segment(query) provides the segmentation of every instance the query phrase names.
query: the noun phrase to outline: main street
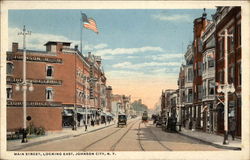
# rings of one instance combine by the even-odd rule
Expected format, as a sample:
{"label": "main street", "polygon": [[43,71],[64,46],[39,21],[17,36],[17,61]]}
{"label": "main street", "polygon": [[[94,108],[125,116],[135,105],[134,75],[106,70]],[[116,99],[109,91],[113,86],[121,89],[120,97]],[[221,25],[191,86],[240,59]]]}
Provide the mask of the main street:
{"label": "main street", "polygon": [[110,127],[93,132],[78,136],[70,138],[46,143],[29,147],[22,149],[22,151],[215,151],[222,150],[206,144],[202,144],[201,142],[188,138],[177,133],[173,133],[163,132],[161,128],[158,128],[153,125],[151,120],[147,123],[142,123],[140,119],[133,119],[128,121],[128,123],[126,127],[119,128],[114,125]]}

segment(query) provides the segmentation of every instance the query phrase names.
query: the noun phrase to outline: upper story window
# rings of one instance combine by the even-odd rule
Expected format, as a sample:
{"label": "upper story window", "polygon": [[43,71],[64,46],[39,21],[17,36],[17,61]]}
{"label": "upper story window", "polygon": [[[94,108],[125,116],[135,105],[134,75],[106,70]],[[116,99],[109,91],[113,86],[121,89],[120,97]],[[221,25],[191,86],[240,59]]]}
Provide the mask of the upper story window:
{"label": "upper story window", "polygon": [[192,82],[193,80],[193,72],[191,68],[188,68],[187,77],[187,82]]}
{"label": "upper story window", "polygon": [[224,54],[224,42],[223,37],[218,43],[218,52],[219,52],[218,54],[219,56],[218,55],[219,59],[223,58]]}
{"label": "upper story window", "polygon": [[12,62],[8,62],[7,65],[6,71],[8,75],[12,75],[14,70],[14,66]]}
{"label": "upper story window", "polygon": [[215,93],[215,88],[213,80],[209,80],[208,83],[208,94],[210,95],[214,95]]}
{"label": "upper story window", "polygon": [[214,60],[208,60],[208,66],[209,68],[214,67],[215,63],[214,65]]}
{"label": "upper story window", "polygon": [[233,29],[231,29],[233,30],[228,33],[233,36],[231,37],[229,37],[228,40],[229,53],[235,52],[234,51],[234,38],[235,40]]}
{"label": "upper story window", "polygon": [[49,65],[47,66],[46,67],[46,77],[48,77],[52,78],[54,74],[54,67]]}
{"label": "upper story window", "polygon": [[239,47],[241,44],[241,24],[238,24],[237,27],[237,43]]}
{"label": "upper story window", "polygon": [[52,101],[54,97],[54,93],[53,88],[46,88],[46,100],[51,101]]}
{"label": "upper story window", "polygon": [[6,89],[7,95],[7,100],[8,100],[12,99],[13,91],[12,86],[10,85],[8,85]]}

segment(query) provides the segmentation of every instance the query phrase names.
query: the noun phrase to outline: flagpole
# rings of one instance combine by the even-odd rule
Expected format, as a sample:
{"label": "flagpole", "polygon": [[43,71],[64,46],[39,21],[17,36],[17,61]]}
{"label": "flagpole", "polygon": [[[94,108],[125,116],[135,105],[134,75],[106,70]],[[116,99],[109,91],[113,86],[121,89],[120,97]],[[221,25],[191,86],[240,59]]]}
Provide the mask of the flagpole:
{"label": "flagpole", "polygon": [[[82,17],[80,19],[80,51],[82,55]],[[81,16],[82,16],[82,12],[81,11]]]}

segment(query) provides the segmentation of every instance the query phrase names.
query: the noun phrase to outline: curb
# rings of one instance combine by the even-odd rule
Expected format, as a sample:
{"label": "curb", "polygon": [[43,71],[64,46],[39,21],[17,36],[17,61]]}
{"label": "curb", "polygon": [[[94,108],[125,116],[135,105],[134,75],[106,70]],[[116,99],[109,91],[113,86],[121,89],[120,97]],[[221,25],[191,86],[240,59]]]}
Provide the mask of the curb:
{"label": "curb", "polygon": [[73,137],[78,137],[78,136],[90,133],[96,131],[106,128],[110,127],[116,124],[112,124],[110,125],[109,125],[95,129],[94,129],[90,131],[85,132],[77,134],[73,134],[61,136],[53,138],[48,139],[35,142],[26,144],[21,146],[16,147],[12,147],[15,149],[11,149],[8,151],[16,151],[20,149],[22,149],[36,145],[38,145],[49,142],[60,140]]}
{"label": "curb", "polygon": [[222,149],[235,150],[241,150],[241,148],[239,147],[233,147],[221,145],[213,143],[208,141],[202,140],[202,139],[190,136],[183,133],[177,132],[177,133],[181,135],[189,138],[195,140],[199,141],[205,144],[214,146],[214,147]]}

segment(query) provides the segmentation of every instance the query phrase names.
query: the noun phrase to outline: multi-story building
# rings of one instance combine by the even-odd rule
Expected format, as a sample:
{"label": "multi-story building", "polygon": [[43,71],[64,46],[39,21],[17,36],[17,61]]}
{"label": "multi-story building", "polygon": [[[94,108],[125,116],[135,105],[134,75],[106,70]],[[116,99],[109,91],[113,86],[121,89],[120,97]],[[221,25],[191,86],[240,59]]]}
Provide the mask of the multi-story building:
{"label": "multi-story building", "polygon": [[185,116],[184,118],[185,109],[184,105],[185,99],[185,69],[184,71],[185,66],[183,64],[180,68],[178,80],[178,87],[177,100],[178,116],[179,114],[177,121],[178,119],[178,123],[184,125]]}
{"label": "multi-story building", "polygon": [[194,56],[193,47],[192,45],[188,45],[187,50],[185,54],[185,58],[186,64],[184,67],[184,95],[185,93],[184,100],[184,112],[182,113],[183,125],[184,127],[189,128],[192,119],[192,115],[193,97],[193,66]]}
{"label": "multi-story building", "polygon": [[[28,125],[31,123],[38,127],[43,127],[47,130],[60,130],[64,126],[71,125],[74,120],[79,125],[83,124],[85,114],[90,114],[100,108],[100,88],[98,88],[100,78],[102,74],[100,61],[89,54],[88,57],[84,57],[79,51],[77,47],[70,48],[70,42],[58,42],[50,41],[45,44],[46,48],[46,51],[41,51],[27,50],[27,67],[26,71],[27,75],[27,81],[34,86],[34,92],[27,92],[27,116],[31,116],[32,118]],[[19,88],[23,80],[22,78],[23,50],[18,48],[18,44],[13,42],[12,51],[7,52],[7,128],[10,129],[22,128],[23,120],[23,110],[22,106],[23,102],[22,96],[22,92],[14,89]],[[91,108],[92,112],[86,112],[86,107]],[[106,84],[106,79],[102,79],[101,83]],[[93,89],[95,93],[91,93]]]}
{"label": "multi-story building", "polygon": [[[228,83],[233,85],[235,89],[235,93],[229,93],[228,97],[229,111],[229,119],[236,120],[236,135],[241,137],[241,7],[218,7],[216,12],[213,17],[215,22],[216,28],[215,34],[216,52],[215,61],[216,65],[216,69],[215,80],[219,85],[224,84],[225,62],[225,57],[228,61]],[[217,106],[217,133],[224,133],[224,106],[222,103]],[[231,37],[227,37],[227,56],[225,53],[225,47],[223,34],[225,34],[226,28]],[[224,94],[217,93],[217,97],[222,101],[224,101]],[[218,99],[217,103],[221,103]],[[230,120],[229,125],[230,127]]]}
{"label": "multi-story building", "polygon": [[204,12],[202,16],[194,20],[194,26],[193,33],[194,31],[193,48],[194,53],[193,70],[194,74],[193,79],[193,105],[191,113],[192,113],[192,122],[193,128],[201,128],[202,124],[201,118],[202,114],[202,44],[201,35],[205,30],[206,27],[208,23],[208,21],[206,17],[206,13]]}
{"label": "multi-story building", "polygon": [[112,88],[113,87],[109,86],[106,88],[106,92],[107,106],[107,112],[112,112]]}
{"label": "multi-story building", "polygon": [[203,61],[202,78],[202,97],[203,107],[201,117],[201,127],[203,127],[203,130],[207,132],[214,132],[215,128],[216,117],[214,112],[212,111],[216,108],[215,93],[215,35],[214,37],[215,29],[215,24],[213,23],[209,23],[203,33],[201,38],[203,46],[202,57]]}

